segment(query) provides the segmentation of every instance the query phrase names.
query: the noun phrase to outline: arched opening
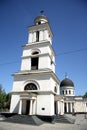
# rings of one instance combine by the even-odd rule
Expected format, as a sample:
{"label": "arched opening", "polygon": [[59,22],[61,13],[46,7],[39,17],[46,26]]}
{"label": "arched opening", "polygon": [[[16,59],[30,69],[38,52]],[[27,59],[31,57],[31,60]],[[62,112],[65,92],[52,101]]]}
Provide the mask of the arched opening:
{"label": "arched opening", "polygon": [[56,85],[54,88],[54,92],[58,93],[57,92],[57,90]]}
{"label": "arched opening", "polygon": [[69,94],[71,94],[71,91],[69,89]]}
{"label": "arched opening", "polygon": [[36,57],[32,57],[31,60],[31,70],[37,70],[38,68],[38,59],[40,58]]}
{"label": "arched opening", "polygon": [[64,95],[64,90],[62,90],[62,94]]}
{"label": "arched opening", "polygon": [[31,54],[34,55],[39,54],[39,52],[35,51]]}
{"label": "arched opening", "polygon": [[67,89],[66,91],[66,96],[67,94]]}
{"label": "arched opening", "polygon": [[37,86],[33,83],[29,83],[25,86],[24,90],[37,90]]}
{"label": "arched opening", "polygon": [[67,111],[67,107],[65,102],[64,104],[64,111],[66,114]]}
{"label": "arched opening", "polygon": [[39,42],[39,31],[37,31],[36,34],[36,42]]}
{"label": "arched opening", "polygon": [[35,57],[32,57],[31,58],[31,70],[37,70],[38,69],[38,65],[39,57],[36,57],[37,54],[39,54],[39,52],[37,51],[33,51],[32,54],[34,56],[35,54]]}

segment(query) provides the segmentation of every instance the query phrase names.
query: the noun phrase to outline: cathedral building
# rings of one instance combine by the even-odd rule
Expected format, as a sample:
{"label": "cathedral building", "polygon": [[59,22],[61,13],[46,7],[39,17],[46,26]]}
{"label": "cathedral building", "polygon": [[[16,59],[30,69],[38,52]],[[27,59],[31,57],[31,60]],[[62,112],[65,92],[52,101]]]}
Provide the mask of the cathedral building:
{"label": "cathedral building", "polygon": [[[11,98],[10,113],[16,113],[18,114],[33,115],[52,116],[56,114],[57,116],[58,114],[62,115],[65,113],[72,113],[81,111],[86,113],[87,109],[87,104],[85,100],[81,97],[77,97],[75,96],[74,83],[67,77],[62,81],[60,82],[59,78],[56,76],[55,71],[55,53],[52,47],[52,43],[53,35],[48,19],[43,15],[39,15],[41,16],[37,16],[34,20],[34,25],[28,27],[28,32],[29,30],[28,36],[28,40],[27,44],[23,46],[23,52],[21,62],[21,68],[19,72],[13,74],[14,79],[13,86],[11,94],[12,94]],[[83,110],[78,110],[81,108]],[[77,106],[79,105],[80,107]]]}

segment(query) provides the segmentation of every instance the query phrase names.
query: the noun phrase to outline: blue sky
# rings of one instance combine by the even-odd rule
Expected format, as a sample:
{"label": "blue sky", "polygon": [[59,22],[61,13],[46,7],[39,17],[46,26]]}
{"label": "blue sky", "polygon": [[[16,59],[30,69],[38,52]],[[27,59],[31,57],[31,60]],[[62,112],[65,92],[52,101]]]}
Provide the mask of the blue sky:
{"label": "blue sky", "polygon": [[69,77],[74,83],[75,87],[76,95],[83,95],[86,91],[87,93],[87,81],[86,83],[87,77],[87,1],[85,0],[50,0],[52,1],[44,0],[45,1],[39,0],[0,0],[0,85],[1,83],[6,92],[10,92],[12,88],[13,80],[12,74],[19,71],[20,70],[21,62],[22,51],[23,51],[21,46],[26,44],[28,39],[28,32],[27,27],[33,25],[34,23],[34,18],[39,15],[41,10],[44,10],[44,15],[49,19],[52,30],[54,35],[53,42],[53,47],[55,51],[56,55],[56,73],[59,79],[62,80],[65,78],[65,73],[67,73]]}

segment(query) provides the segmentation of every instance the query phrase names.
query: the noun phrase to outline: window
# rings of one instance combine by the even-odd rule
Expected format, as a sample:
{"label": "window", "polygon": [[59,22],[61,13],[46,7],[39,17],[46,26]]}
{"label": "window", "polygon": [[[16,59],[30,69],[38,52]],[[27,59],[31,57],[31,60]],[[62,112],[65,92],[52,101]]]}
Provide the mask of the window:
{"label": "window", "polygon": [[38,24],[39,26],[41,23],[41,21],[39,21]]}
{"label": "window", "polygon": [[42,108],[42,110],[45,110],[45,108]]}
{"label": "window", "polygon": [[31,70],[37,70],[38,68],[38,57],[33,57],[35,58],[31,58]]}
{"label": "window", "polygon": [[40,41],[39,40],[39,31],[37,31],[36,34],[36,42]]}
{"label": "window", "polygon": [[40,53],[36,51],[31,54],[34,55],[39,54]]}
{"label": "window", "polygon": [[62,92],[63,96],[64,94],[64,89]]}
{"label": "window", "polygon": [[69,94],[71,94],[71,91],[69,89]]}
{"label": "window", "polygon": [[26,85],[24,89],[25,90],[37,90],[37,86],[33,83],[30,83]]}
{"label": "window", "polygon": [[66,93],[67,95],[67,91],[66,89]]}

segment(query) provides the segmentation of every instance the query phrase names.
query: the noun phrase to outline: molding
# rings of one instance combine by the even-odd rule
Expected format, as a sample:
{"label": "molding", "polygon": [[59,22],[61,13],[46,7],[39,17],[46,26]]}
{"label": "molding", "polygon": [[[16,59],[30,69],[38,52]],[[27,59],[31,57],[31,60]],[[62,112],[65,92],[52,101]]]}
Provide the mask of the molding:
{"label": "molding", "polygon": [[27,56],[22,56],[22,59],[25,59],[33,57],[38,57],[45,56],[49,56],[51,58],[50,54],[48,53],[42,53],[44,54],[39,54]]}
{"label": "molding", "polygon": [[34,90],[27,90],[23,91],[11,91],[10,94],[14,94],[14,95],[18,94],[23,95],[27,95],[32,94],[30,95],[34,94],[37,95],[37,94],[41,95],[40,94],[42,95],[45,94],[49,95],[47,94],[54,94],[55,96],[55,92],[51,91],[52,90],[46,91]]}
{"label": "molding", "polygon": [[24,50],[25,49],[28,49],[29,47],[29,49],[33,47],[33,46],[39,48],[37,47],[43,46],[41,47],[48,45],[49,46],[51,50],[53,55],[55,56],[55,53],[53,48],[50,42],[51,41],[39,41],[41,42],[28,43],[26,45],[22,46]]}
{"label": "molding", "polygon": [[44,75],[42,76],[46,75],[50,75],[57,83],[58,84],[60,84],[60,81],[56,75],[53,71],[47,68],[45,69],[36,70],[28,71],[21,71],[17,73],[13,74],[13,76],[18,76],[31,75],[37,75],[35,76],[40,75]]}
{"label": "molding", "polygon": [[41,30],[43,28],[44,29],[48,29],[51,34],[51,37],[53,37],[53,33],[49,23],[48,22],[38,25],[36,25],[28,26],[28,30],[31,32],[37,30]]}

